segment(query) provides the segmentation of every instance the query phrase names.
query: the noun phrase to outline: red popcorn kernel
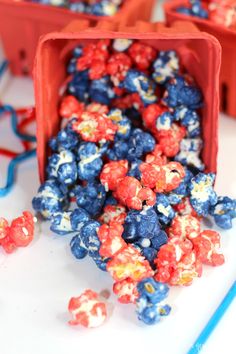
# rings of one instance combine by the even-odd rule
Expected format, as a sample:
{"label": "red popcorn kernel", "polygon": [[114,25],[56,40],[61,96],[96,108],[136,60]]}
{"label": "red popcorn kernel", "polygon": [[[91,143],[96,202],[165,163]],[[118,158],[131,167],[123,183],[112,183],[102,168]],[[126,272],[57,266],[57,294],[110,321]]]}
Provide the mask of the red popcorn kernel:
{"label": "red popcorn kernel", "polygon": [[223,255],[219,253],[220,243],[220,235],[216,231],[210,230],[205,230],[200,233],[200,235],[192,240],[197,256],[200,259],[202,263],[213,266],[218,266],[223,264],[225,260]]}
{"label": "red popcorn kernel", "polygon": [[143,111],[144,107],[144,105],[138,93],[132,93],[134,94],[129,94],[123,97],[114,99],[112,102],[112,106],[114,107],[122,110],[130,108],[134,108],[141,113]]}
{"label": "red popcorn kernel", "polygon": [[34,234],[34,221],[33,216],[30,212],[26,211],[24,213],[23,211],[23,216],[17,218],[12,221],[9,232],[9,236],[13,242],[14,242],[17,247],[25,247],[33,240]]}
{"label": "red popcorn kernel", "polygon": [[120,182],[117,186],[117,188],[114,193],[113,192],[114,197],[118,199],[120,203],[130,208],[138,210],[141,210],[143,206],[143,202],[146,201],[146,204],[151,206],[155,204],[156,200],[156,196],[154,192],[149,188],[142,187],[141,183],[135,178],[134,177],[126,176]]}
{"label": "red popcorn kernel", "polygon": [[157,132],[156,125],[156,121],[159,116],[163,113],[169,110],[165,107],[160,104],[152,104],[145,108],[142,114],[143,122],[144,126],[151,131],[154,135],[156,137]]}
{"label": "red popcorn kernel", "polygon": [[100,176],[100,180],[103,185],[104,185],[106,190],[110,190],[112,191],[116,190],[117,187],[120,182],[126,175],[128,171],[128,161],[126,160],[120,160],[118,161],[113,161],[106,164],[104,166],[101,172]]}
{"label": "red popcorn kernel", "polygon": [[182,257],[180,262],[177,264],[177,268],[173,271],[169,280],[169,284],[172,285],[182,285],[187,286],[191,285],[194,279],[194,278],[199,277],[202,275],[202,264],[198,259],[194,250],[192,252]]}
{"label": "red popcorn kernel", "polygon": [[176,162],[171,162],[163,166],[162,165],[164,161],[162,158],[154,157],[156,156],[149,154],[146,160],[147,162],[142,163],[139,168],[141,172],[141,183],[145,186],[151,188],[155,188],[155,192],[161,193],[164,192],[169,192],[174,189],[177,188],[182,181],[185,176],[185,171],[183,167],[180,163]]}
{"label": "red popcorn kernel", "polygon": [[157,139],[160,145],[163,150],[163,153],[168,157],[173,157],[179,152],[180,148],[180,143],[186,134],[186,130],[184,126],[179,126],[176,124],[172,124],[172,129],[167,130],[163,130],[157,131],[156,129],[156,134],[155,136]]}
{"label": "red popcorn kernel", "polygon": [[170,238],[177,237],[184,239],[188,238],[192,240],[193,239],[199,236],[200,232],[200,222],[199,218],[197,218],[191,215],[185,215],[181,216],[177,215],[172,221],[171,227],[170,227],[168,231],[168,235]]}
{"label": "red popcorn kernel", "polygon": [[107,263],[107,270],[111,275],[115,281],[121,281],[127,278],[129,278],[136,282],[140,281],[145,278],[153,276],[154,273],[150,266],[149,262],[142,256],[137,249],[130,245],[128,245],[124,248],[120,250],[122,251],[116,253],[112,259]]}
{"label": "red popcorn kernel", "polygon": [[62,99],[62,100],[59,111],[60,116],[61,116],[68,119],[74,117],[79,118],[82,113],[83,113],[84,109],[84,104],[79,102],[74,96],[70,95],[66,96]]}
{"label": "red popcorn kernel", "polygon": [[185,176],[185,172],[184,167],[179,163],[173,161],[162,167],[165,172],[166,186],[165,191],[168,192],[172,191],[172,190],[177,188],[180,184]]}
{"label": "red popcorn kernel", "polygon": [[0,244],[3,248],[5,252],[9,254],[14,252],[15,251],[17,247],[13,241],[10,237],[8,233],[7,236],[4,238],[0,240]]}
{"label": "red popcorn kernel", "polygon": [[94,328],[99,326],[103,324],[107,316],[107,311],[105,303],[99,300],[99,295],[95,292],[87,288],[79,297],[72,297],[69,302],[68,309],[71,314],[73,319],[69,321],[69,325],[77,325],[79,324],[85,327],[90,328]]}
{"label": "red popcorn kernel", "polygon": [[126,246],[126,244],[122,237],[123,230],[124,230],[122,225],[120,223],[116,222],[110,222],[109,225],[105,224],[99,227],[98,232],[98,237],[101,242],[101,244],[99,252],[102,257],[111,257],[113,256],[124,247]]}
{"label": "red popcorn kernel", "polygon": [[126,210],[124,206],[117,204],[119,205],[107,205],[104,209],[103,214],[100,216],[99,221],[102,223],[108,224],[112,221],[119,222],[117,223],[123,224],[125,220],[127,213],[126,215]]}
{"label": "red popcorn kernel", "polygon": [[73,123],[73,128],[76,132],[80,134],[83,140],[91,142],[98,142],[102,140],[110,141],[114,140],[114,136],[117,130],[117,126],[113,124],[111,119],[104,114],[96,112],[83,112],[77,122]]}
{"label": "red popcorn kernel", "polygon": [[110,76],[111,74],[111,79],[113,83],[115,86],[119,86],[120,82],[123,81],[128,71],[131,67],[132,63],[130,57],[124,53],[117,53],[112,55],[111,55],[108,61],[107,68],[107,72]]}
{"label": "red popcorn kernel", "polygon": [[139,69],[142,70],[148,69],[154,59],[155,59],[157,55],[157,51],[153,48],[147,45],[143,44],[139,42],[135,42],[129,47],[128,52],[130,56]]}
{"label": "red popcorn kernel", "polygon": [[89,69],[89,76],[91,80],[99,79],[105,75],[106,75],[106,59],[107,61],[109,55],[108,51],[108,47],[111,41],[107,40],[101,40],[95,44],[93,43],[89,44],[83,48],[83,56],[77,59],[77,68],[80,72],[84,70]]}
{"label": "red popcorn kernel", "polygon": [[121,281],[114,283],[113,287],[113,291],[118,297],[118,301],[121,303],[126,304],[131,303],[135,303],[137,298],[138,298],[139,294],[136,285],[137,287],[137,282],[136,282],[129,278],[128,278]]}

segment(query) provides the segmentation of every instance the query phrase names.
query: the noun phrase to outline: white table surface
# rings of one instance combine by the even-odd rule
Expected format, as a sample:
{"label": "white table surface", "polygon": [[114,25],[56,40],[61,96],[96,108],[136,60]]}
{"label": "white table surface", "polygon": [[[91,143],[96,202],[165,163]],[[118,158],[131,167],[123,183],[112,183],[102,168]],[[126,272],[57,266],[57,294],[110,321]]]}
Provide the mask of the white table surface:
{"label": "white table surface", "polygon": [[[128,353],[185,354],[190,347],[236,277],[236,259],[235,255],[236,245],[236,221],[231,231],[221,231],[222,239],[222,248],[226,261],[222,267],[214,268],[205,266],[202,278],[195,280],[192,286],[184,288],[171,288],[168,300],[173,309],[170,315],[157,325],[149,327],[141,324],[137,319],[132,305],[122,305],[117,302],[115,296],[111,295],[110,301],[112,309],[112,314],[104,325],[98,329],[88,330],[78,327],[70,327],[67,323],[69,316],[67,306],[70,297],[79,295],[85,288],[91,288],[98,292],[104,289],[111,289],[112,281],[109,275],[96,269],[92,260],[75,261],[70,252],[69,243],[71,236],[58,237],[50,233],[47,222],[42,225],[31,245],[24,249],[20,249],[12,255],[7,255],[0,249],[0,354],[61,354],[76,353],[80,354],[109,353],[119,354]],[[236,121],[222,114],[220,118],[218,171],[216,192],[236,198],[236,165],[235,161],[236,141]],[[17,175],[17,183],[7,197],[0,199],[0,215],[10,219],[17,216],[25,209],[31,209],[31,201],[39,186],[36,158],[20,165]],[[230,308],[202,350],[202,354],[236,354],[235,336],[236,300]],[[32,83],[30,79],[10,78],[0,90],[0,98],[3,102],[21,106],[33,103]],[[9,133],[9,120],[0,119],[0,143],[12,148],[20,148],[19,142]],[[3,185],[8,161],[0,157],[0,184]]]}

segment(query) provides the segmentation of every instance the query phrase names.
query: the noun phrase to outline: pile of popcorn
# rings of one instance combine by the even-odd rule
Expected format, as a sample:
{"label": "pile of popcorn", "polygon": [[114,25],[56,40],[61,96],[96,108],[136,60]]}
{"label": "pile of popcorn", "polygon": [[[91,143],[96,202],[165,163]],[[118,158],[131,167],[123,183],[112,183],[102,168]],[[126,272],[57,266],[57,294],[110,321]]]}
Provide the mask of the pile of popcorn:
{"label": "pile of popcorn", "polygon": [[125,0],[70,0],[25,0],[30,1],[36,3],[53,6],[59,7],[66,8],[74,12],[81,13],[98,16],[114,16],[119,10]]}
{"label": "pile of popcorn", "polygon": [[189,0],[189,6],[181,6],[176,9],[177,12],[187,15],[207,19],[216,23],[232,29],[236,29],[236,0],[211,0],[207,2],[200,0]]}
{"label": "pile of popcorn", "polygon": [[[61,130],[48,142],[52,152],[48,160],[46,181],[42,184],[33,200],[34,210],[50,221],[51,231],[59,235],[73,235],[70,242],[71,252],[77,260],[90,256],[98,268],[109,273],[114,281],[113,290],[121,303],[135,303],[138,319],[147,324],[153,324],[170,313],[170,306],[164,303],[169,291],[169,286],[190,285],[196,277],[201,277],[204,264],[216,266],[224,264],[224,257],[220,252],[220,236],[217,231],[201,229],[201,218],[211,217],[220,228],[229,229],[232,225],[232,219],[236,217],[236,201],[226,197],[218,197],[214,189],[215,174],[204,172],[204,164],[201,158],[203,143],[201,136],[201,108],[203,104],[203,96],[193,79],[185,71],[176,52],[172,50],[160,51],[144,42],[125,39],[110,40],[106,39],[75,47],[68,65],[68,85],[60,104]],[[94,327],[104,322],[107,313],[105,304],[94,291],[86,290],[81,296],[70,301],[69,310],[73,317],[71,324],[81,324],[88,327]]]}

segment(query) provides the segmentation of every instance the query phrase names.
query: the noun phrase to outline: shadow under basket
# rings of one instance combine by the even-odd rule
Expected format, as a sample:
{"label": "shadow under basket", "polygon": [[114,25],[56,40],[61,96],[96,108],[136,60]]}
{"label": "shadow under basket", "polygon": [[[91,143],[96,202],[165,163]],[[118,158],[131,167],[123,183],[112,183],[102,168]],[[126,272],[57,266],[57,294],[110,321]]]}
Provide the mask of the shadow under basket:
{"label": "shadow under basket", "polygon": [[87,20],[90,26],[95,26],[100,21],[104,19],[108,21],[122,23],[128,25],[133,25],[139,19],[147,21],[151,19],[150,18],[155,0],[125,0],[123,5],[115,15],[110,17],[92,15],[73,12],[67,9],[24,1],[0,0],[0,36],[2,40],[5,54],[9,62],[10,68],[14,75],[26,75],[31,74],[38,40],[41,35],[54,31],[58,31],[62,29],[72,21],[77,20]]}
{"label": "shadow under basket", "polygon": [[221,48],[217,40],[209,34],[200,32],[192,23],[179,22],[170,27],[166,27],[163,23],[153,23],[137,22],[136,27],[127,27],[107,22],[100,23],[97,27],[88,29],[87,24],[80,21],[72,23],[61,32],[56,32],[46,35],[40,39],[37,51],[34,72],[35,91],[37,118],[37,153],[40,178],[41,182],[45,180],[45,168],[49,151],[47,147],[49,139],[57,134],[60,127],[60,118],[58,114],[58,108],[63,92],[63,86],[67,77],[66,68],[72,50],[75,46],[91,42],[95,42],[103,38],[115,39],[120,38],[135,39],[150,45],[159,50],[176,50],[180,58],[182,64],[193,77],[203,93],[204,99],[204,105],[202,109],[202,130],[204,145],[202,156],[207,171],[216,172],[217,165],[218,135],[219,94],[218,85],[220,65]]}
{"label": "shadow under basket", "polygon": [[194,23],[200,30],[208,33],[216,37],[219,41],[222,47],[222,61],[220,75],[220,109],[225,113],[236,118],[236,101],[235,97],[236,87],[236,30],[232,30],[225,27],[221,25],[216,24],[210,20],[198,18],[193,16],[189,16],[182,14],[176,12],[176,9],[181,6],[188,6],[189,4],[188,0],[173,0],[175,1],[170,1],[164,4],[164,6],[167,24],[170,25],[176,21],[190,21]]}

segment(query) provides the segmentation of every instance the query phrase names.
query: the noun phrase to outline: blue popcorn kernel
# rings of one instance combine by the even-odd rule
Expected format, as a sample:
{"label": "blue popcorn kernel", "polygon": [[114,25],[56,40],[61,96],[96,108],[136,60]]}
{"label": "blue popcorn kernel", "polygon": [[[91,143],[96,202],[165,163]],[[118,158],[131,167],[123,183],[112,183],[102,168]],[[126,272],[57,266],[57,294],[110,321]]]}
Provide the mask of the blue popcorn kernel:
{"label": "blue popcorn kernel", "polygon": [[79,160],[78,167],[78,177],[82,180],[90,181],[97,177],[99,174],[102,168],[103,164],[103,162],[101,158],[101,153],[98,147],[95,143],[87,142],[89,143],[85,142],[80,145],[80,146],[78,150],[78,156]]}
{"label": "blue popcorn kernel", "polygon": [[170,107],[175,108],[175,107],[184,105],[190,109],[197,109],[201,107],[202,107],[202,95],[200,89],[193,85],[188,83],[182,76],[176,75],[175,78],[170,80],[166,85],[166,91],[164,95],[163,102],[169,106]]}
{"label": "blue popcorn kernel", "polygon": [[106,105],[110,105],[111,101],[115,96],[115,95],[109,76],[104,76],[104,77],[98,80],[92,80],[89,88],[89,92],[88,92],[91,99],[91,101],[93,101]]}
{"label": "blue popcorn kernel", "polygon": [[203,146],[203,142],[201,138],[187,138],[182,140],[180,144],[180,149],[179,153],[175,156],[175,161],[179,161],[182,165],[187,166],[193,170],[198,171],[203,171],[205,167],[205,166],[200,157],[200,154]]}
{"label": "blue popcorn kernel", "polygon": [[138,283],[137,287],[139,294],[139,296],[136,302],[136,310],[138,317],[138,319],[146,324],[151,325],[158,323],[160,321],[161,317],[166,316],[170,313],[171,309],[170,305],[162,305],[162,301],[168,296],[169,288],[166,284],[164,284],[157,282],[152,278],[147,278]]}
{"label": "blue popcorn kernel", "polygon": [[39,188],[36,196],[33,198],[32,203],[33,209],[41,214],[44,218],[48,219],[56,212],[63,210],[68,204],[68,200],[67,195],[63,189],[59,182],[54,179],[50,179],[43,183]]}
{"label": "blue popcorn kernel", "polygon": [[215,205],[210,208],[210,215],[212,215],[217,226],[218,226],[223,229],[231,229],[232,227],[232,219],[236,218],[236,200],[234,200],[226,196],[222,197],[218,197],[217,202]]}
{"label": "blue popcorn kernel", "polygon": [[84,210],[82,208],[78,208],[72,211],[71,210],[65,211],[60,211],[53,214],[50,220],[51,222],[50,230],[59,235],[65,235],[72,232],[77,231],[79,231],[83,226],[90,218],[89,214]]}
{"label": "blue popcorn kernel", "polygon": [[118,126],[118,129],[115,136],[121,139],[128,139],[130,135],[131,131],[131,121],[124,115],[120,109],[112,109],[107,116],[111,118],[112,122]]}
{"label": "blue popcorn kernel", "polygon": [[155,208],[159,222],[163,225],[166,226],[171,223],[171,222],[175,216],[175,212],[171,205],[167,196],[163,194],[157,194],[156,197],[156,201]]}
{"label": "blue popcorn kernel", "polygon": [[209,214],[211,206],[212,206],[216,205],[217,201],[217,195],[213,188],[213,186],[215,179],[215,174],[211,173],[205,174],[200,172],[196,176],[191,179],[189,186],[190,198],[190,202],[192,206],[197,213],[197,214],[202,216],[206,216]]}
{"label": "blue popcorn kernel", "polygon": [[153,237],[151,240],[152,247],[157,251],[159,251],[160,247],[168,242],[168,237],[165,231],[164,230],[160,230],[160,231],[157,236]]}
{"label": "blue popcorn kernel", "polygon": [[142,157],[145,154],[150,152],[154,150],[155,146],[155,140],[151,134],[144,132],[142,129],[136,128],[132,131],[128,143],[128,153],[127,158],[129,161],[133,161],[138,159]]}
{"label": "blue popcorn kernel", "polygon": [[89,95],[88,94],[90,82],[88,72],[88,70],[83,70],[85,71],[77,71],[73,76],[71,80],[68,84],[68,92],[76,97],[79,101],[85,102],[89,101],[88,100]]}
{"label": "blue popcorn kernel", "polygon": [[141,238],[148,238],[150,239],[158,235],[160,231],[160,226],[157,215],[152,207],[144,207],[143,211],[130,210],[127,214],[124,225],[124,231],[122,236],[126,242],[134,242]]}
{"label": "blue popcorn kernel", "polygon": [[98,254],[93,256],[93,260],[99,269],[103,271],[107,271],[107,267],[106,269],[107,263],[110,259],[111,258],[107,258],[101,257],[99,253]]}
{"label": "blue popcorn kernel", "polygon": [[78,176],[77,171],[77,165],[76,161],[75,156],[71,151],[67,150],[62,150],[58,153],[55,153],[50,156],[48,160],[47,173],[49,178],[57,178],[59,182],[63,183],[67,185],[70,185],[76,182]]}
{"label": "blue popcorn kernel", "polygon": [[75,196],[77,205],[83,208],[93,217],[98,216],[101,211],[105,201],[106,196],[106,192],[104,186],[101,184],[97,182],[89,182],[86,186],[82,187],[83,186],[77,186],[74,191]]}
{"label": "blue popcorn kernel", "polygon": [[59,131],[59,132],[56,139],[57,141],[57,148],[59,151],[64,149],[67,150],[73,150],[78,148],[79,146],[80,141],[79,134],[74,131],[72,127],[73,122],[77,121],[75,120],[77,119],[71,119],[67,124],[65,128]]}
{"label": "blue popcorn kernel", "polygon": [[128,152],[129,146],[127,141],[125,141],[122,139],[115,137],[114,143],[112,147],[107,151],[107,156],[109,159],[110,160],[114,160],[114,161],[126,159]]}
{"label": "blue popcorn kernel", "polygon": [[179,61],[178,56],[176,52],[172,50],[168,51],[160,51],[157,58],[154,62],[153,65],[154,72],[152,76],[154,80],[155,81],[159,84],[163,84],[176,75],[179,70]]}
{"label": "blue popcorn kernel", "polygon": [[156,268],[154,264],[154,261],[157,255],[157,250],[155,248],[151,247],[142,247],[142,249],[141,254],[146,258],[152,267],[153,268],[155,269]]}
{"label": "blue popcorn kernel", "polygon": [[174,119],[181,122],[180,123],[187,129],[187,137],[192,138],[200,137],[201,133],[200,118],[198,114],[195,110],[188,109],[188,108],[184,106],[179,106],[181,107],[177,107],[174,111]]}
{"label": "blue popcorn kernel", "polygon": [[127,73],[127,74],[121,86],[131,93],[138,93],[140,96],[145,106],[146,105],[151,104],[156,102],[157,100],[155,93],[156,86],[153,80],[152,80],[146,75],[140,71],[132,69],[130,69]]}
{"label": "blue popcorn kernel", "polygon": [[69,62],[67,66],[67,73],[70,74],[74,74],[77,70],[77,58],[72,57]]}

